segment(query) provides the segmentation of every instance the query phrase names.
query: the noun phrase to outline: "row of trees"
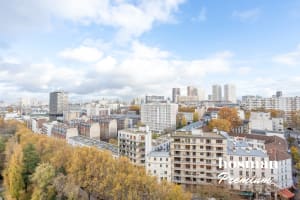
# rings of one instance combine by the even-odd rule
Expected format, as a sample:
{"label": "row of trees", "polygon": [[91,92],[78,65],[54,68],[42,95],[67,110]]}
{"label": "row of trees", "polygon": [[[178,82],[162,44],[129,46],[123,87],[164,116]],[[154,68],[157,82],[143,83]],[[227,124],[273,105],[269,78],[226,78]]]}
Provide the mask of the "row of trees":
{"label": "row of trees", "polygon": [[176,185],[165,182],[158,183],[155,177],[151,177],[146,175],[144,168],[135,166],[130,163],[127,158],[114,159],[109,152],[101,152],[95,148],[79,147],[71,147],[62,140],[51,138],[41,135],[33,134],[22,125],[18,125],[17,134],[7,142],[6,149],[6,159],[7,163],[3,173],[7,199],[15,199],[19,200],[28,199],[44,200],[53,199],[90,199],[91,197],[108,200],[115,199],[190,199],[191,195],[183,191],[181,187]]}

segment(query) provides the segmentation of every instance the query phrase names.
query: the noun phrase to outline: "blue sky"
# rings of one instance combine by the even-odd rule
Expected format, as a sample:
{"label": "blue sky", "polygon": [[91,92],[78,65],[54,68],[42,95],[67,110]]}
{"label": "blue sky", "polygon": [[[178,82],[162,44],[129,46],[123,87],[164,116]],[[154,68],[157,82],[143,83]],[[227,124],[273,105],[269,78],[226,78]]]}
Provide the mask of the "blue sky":
{"label": "blue sky", "polygon": [[14,101],[17,97],[26,96],[47,99],[49,91],[63,89],[71,92],[73,98],[93,98],[112,97],[129,98],[146,94],[163,94],[170,97],[172,87],[185,87],[191,85],[205,89],[208,95],[211,91],[211,84],[236,83],[238,96],[250,94],[257,94],[270,97],[276,90],[282,90],[286,96],[300,95],[300,16],[300,1],[260,0],[243,1],[231,0],[224,1],[214,0],[141,0],[137,1],[115,0],[30,0],[21,3],[17,0],[0,2],[0,95],[2,100]]}

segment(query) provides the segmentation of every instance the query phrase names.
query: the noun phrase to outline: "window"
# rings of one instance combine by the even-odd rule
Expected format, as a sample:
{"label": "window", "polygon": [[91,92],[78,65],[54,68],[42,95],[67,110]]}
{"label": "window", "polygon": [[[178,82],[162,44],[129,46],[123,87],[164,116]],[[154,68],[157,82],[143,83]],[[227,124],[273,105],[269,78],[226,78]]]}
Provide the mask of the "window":
{"label": "window", "polygon": [[239,161],[242,161],[242,157],[239,157]]}
{"label": "window", "polygon": [[242,176],[243,174],[243,172],[241,171],[239,171],[239,175]]}
{"label": "window", "polygon": [[233,156],[230,156],[230,160],[233,161]]}
{"label": "window", "polygon": [[216,140],[216,143],[221,144],[222,144],[223,141],[221,140]]}

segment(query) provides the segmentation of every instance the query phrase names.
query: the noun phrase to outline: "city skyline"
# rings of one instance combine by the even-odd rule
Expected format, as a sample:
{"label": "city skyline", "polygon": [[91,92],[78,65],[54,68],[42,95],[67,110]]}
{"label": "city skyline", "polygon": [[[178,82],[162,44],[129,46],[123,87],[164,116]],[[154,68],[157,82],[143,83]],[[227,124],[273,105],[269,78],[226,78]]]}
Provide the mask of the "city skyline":
{"label": "city skyline", "polygon": [[61,89],[70,92],[70,98],[81,98],[88,96],[92,98],[107,97],[117,97],[121,99],[127,99],[148,94],[161,94],[171,97],[171,88],[177,87],[184,88],[188,85],[205,88],[206,94],[210,94],[211,85],[235,84],[238,98],[244,95],[261,95],[267,97],[273,95],[278,90],[283,91],[284,96],[299,96],[300,70],[299,24],[300,2],[290,1],[283,4],[279,1],[262,1],[240,2],[228,1],[221,8],[218,1],[186,1],[182,0],[164,1],[77,1],[73,5],[70,0],[41,2],[32,0],[23,5],[15,0],[0,3],[0,90],[1,100],[12,102],[21,97],[27,96],[47,100],[49,92]]}

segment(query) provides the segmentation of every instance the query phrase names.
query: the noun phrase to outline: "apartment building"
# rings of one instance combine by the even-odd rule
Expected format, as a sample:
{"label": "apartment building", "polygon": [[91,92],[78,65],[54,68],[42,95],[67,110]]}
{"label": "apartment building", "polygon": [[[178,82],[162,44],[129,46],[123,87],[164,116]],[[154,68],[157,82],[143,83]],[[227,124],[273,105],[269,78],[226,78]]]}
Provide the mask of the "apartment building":
{"label": "apartment building", "polygon": [[168,129],[175,130],[176,128],[176,117],[178,110],[178,106],[177,104],[169,103],[150,103],[148,104],[142,104],[141,107],[141,122],[146,125],[149,126],[150,130],[157,131],[163,131]]}
{"label": "apartment building", "polygon": [[[246,138],[244,137],[230,137],[225,132],[220,133],[227,138],[227,154],[225,162],[223,163],[227,173],[230,177],[235,178],[243,177],[244,178],[251,178],[255,177],[257,179],[267,178],[271,177],[270,161],[265,146],[265,141],[263,140]],[[261,193],[265,192],[268,186],[261,184],[250,184],[237,183],[233,184],[228,184],[228,187],[231,189],[250,192]]]}
{"label": "apartment building", "polygon": [[283,132],[284,130],[284,119],[282,118],[271,118],[271,114],[268,112],[251,112],[250,116],[251,128],[252,129],[261,130],[265,130]]}
{"label": "apartment building", "polygon": [[240,138],[244,138],[249,141],[263,141],[268,157],[269,161],[272,161],[273,163],[277,163],[277,167],[271,168],[267,168],[264,170],[269,170],[269,172],[264,173],[267,174],[273,179],[277,186],[277,190],[289,188],[293,186],[292,173],[292,164],[291,155],[287,153],[288,149],[288,147],[287,143],[285,139],[277,136],[268,136],[253,134],[238,134],[232,135],[231,133],[231,136],[240,137]]}
{"label": "apartment building", "polygon": [[216,184],[218,181],[218,175],[223,172],[224,172],[224,168],[219,168],[219,158],[222,158],[226,156],[226,152],[227,142],[225,137],[217,133],[209,132],[203,132],[195,129],[190,131],[178,131],[172,134],[171,139],[171,146],[170,150],[171,154],[172,170],[172,182],[186,186],[190,186],[200,184]]}
{"label": "apartment building", "polygon": [[145,168],[146,166],[146,172],[151,175],[156,176],[158,181],[167,180],[165,181],[171,182],[171,158],[169,150],[165,150],[167,151],[153,151],[146,155],[146,163]]}
{"label": "apartment building", "polygon": [[212,88],[212,100],[215,101],[222,101],[222,89],[221,85],[213,85]]}
{"label": "apartment building", "polygon": [[234,103],[238,102],[237,101],[236,94],[236,89],[235,85],[231,84],[227,84],[225,85],[224,86],[224,100],[227,101]]}
{"label": "apartment building", "polygon": [[54,91],[56,92],[51,92],[49,96],[49,115],[50,121],[63,120],[64,115],[67,113],[68,109],[68,93],[67,93],[63,91]]}
{"label": "apartment building", "polygon": [[152,146],[152,134],[148,127],[141,127],[137,128],[133,128],[121,130],[118,131],[118,137],[119,155],[128,157],[131,162],[136,165],[141,166],[145,166],[145,156],[151,152]]}
{"label": "apartment building", "polygon": [[281,110],[285,112],[285,119],[288,123],[291,119],[291,113],[294,111],[300,110],[300,97],[283,97],[279,95],[280,96],[274,96],[270,98],[264,98],[257,96],[244,96],[242,99],[242,104],[247,110],[258,109],[258,108],[269,109]]}

